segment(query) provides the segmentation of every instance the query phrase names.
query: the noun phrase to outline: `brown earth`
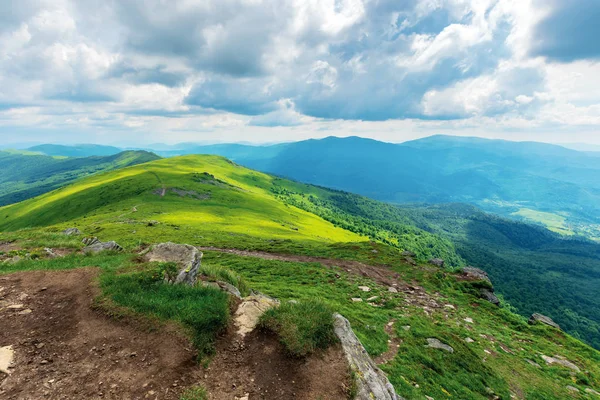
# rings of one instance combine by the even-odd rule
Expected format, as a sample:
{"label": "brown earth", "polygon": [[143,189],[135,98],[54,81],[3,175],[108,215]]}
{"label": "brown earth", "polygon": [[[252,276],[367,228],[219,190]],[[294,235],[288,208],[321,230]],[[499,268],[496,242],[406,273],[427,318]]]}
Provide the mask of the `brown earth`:
{"label": "brown earth", "polygon": [[175,328],[166,326],[149,330],[150,325],[127,319],[114,320],[90,307],[98,290],[94,282],[98,269],[85,268],[67,271],[46,271],[24,272],[0,276],[0,347],[12,345],[15,352],[14,365],[9,376],[0,373],[0,399],[178,399],[185,389],[200,383],[208,389],[210,399],[234,399],[249,394],[249,400],[262,399],[345,399],[348,381],[348,367],[340,347],[305,359],[296,359],[288,356],[276,338],[265,332],[251,332],[242,341],[232,328],[217,344],[217,353],[205,370],[195,362],[196,353],[186,338]]}
{"label": "brown earth", "polygon": [[256,330],[248,334],[242,339],[235,333],[235,329],[231,329],[228,337],[219,344],[216,355],[207,369],[202,381],[203,386],[207,388],[210,400],[231,400],[248,395],[249,400],[280,400],[299,399],[314,400],[318,399],[327,400],[347,399],[348,385],[350,381],[347,361],[340,346],[333,347],[324,353],[314,355],[306,359],[292,358],[286,355],[283,347],[274,336],[266,332]]}

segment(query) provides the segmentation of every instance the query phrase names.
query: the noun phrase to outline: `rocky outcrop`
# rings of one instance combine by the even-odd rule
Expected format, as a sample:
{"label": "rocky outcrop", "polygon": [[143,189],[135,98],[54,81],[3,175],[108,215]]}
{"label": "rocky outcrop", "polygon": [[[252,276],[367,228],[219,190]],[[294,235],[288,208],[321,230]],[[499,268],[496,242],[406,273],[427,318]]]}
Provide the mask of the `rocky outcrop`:
{"label": "rocky outcrop", "polygon": [[356,373],[357,394],[355,399],[360,400],[401,400],[402,398],[398,396],[385,374],[381,371],[370,357],[352,330],[349,321],[338,313],[334,314],[334,326],[335,332],[340,340],[347,359],[351,367]]}
{"label": "rocky outcrop", "polygon": [[486,300],[495,305],[498,306],[500,305],[500,301],[498,297],[494,294],[494,289],[492,288],[483,288],[481,289],[480,290],[480,296],[481,298]]}
{"label": "rocky outcrop", "polygon": [[83,250],[84,253],[98,253],[102,251],[121,251],[124,249],[114,241],[104,242],[99,241],[96,237],[93,238],[84,238],[83,243],[87,245]]}
{"label": "rocky outcrop", "polygon": [[203,254],[193,246],[185,244],[177,244],[168,242],[155,245],[143,255],[144,259],[149,262],[172,262],[177,264],[180,269],[175,279],[168,281],[177,284],[183,284],[194,285],[196,282]]}
{"label": "rocky outcrop", "polygon": [[443,268],[445,264],[445,261],[439,258],[432,258],[434,259],[430,259],[429,262],[431,264],[438,267]]}
{"label": "rocky outcrop", "polygon": [[401,256],[408,257],[412,257],[412,258],[416,257],[416,255],[415,253],[411,251],[406,250],[401,253],[403,255]]}
{"label": "rocky outcrop", "polygon": [[496,295],[495,295],[491,280],[486,272],[480,269],[470,266],[462,268],[461,279],[468,281],[478,281],[485,282],[485,287],[481,287],[478,289],[480,298],[484,299],[495,305],[500,306],[500,301]]}
{"label": "rocky outcrop", "polygon": [[82,233],[78,228],[72,227],[74,228],[68,228],[62,232],[64,234],[69,236],[74,235],[81,235]]}
{"label": "rocky outcrop", "polygon": [[552,320],[551,318],[544,315],[538,313],[534,313],[530,318],[528,321],[529,324],[543,323],[544,324],[555,328],[560,330],[561,329],[559,325]]}
{"label": "rocky outcrop", "polygon": [[487,273],[481,269],[470,266],[469,266],[462,268],[462,273],[463,277],[469,280],[480,280],[485,281],[491,284],[491,281]]}

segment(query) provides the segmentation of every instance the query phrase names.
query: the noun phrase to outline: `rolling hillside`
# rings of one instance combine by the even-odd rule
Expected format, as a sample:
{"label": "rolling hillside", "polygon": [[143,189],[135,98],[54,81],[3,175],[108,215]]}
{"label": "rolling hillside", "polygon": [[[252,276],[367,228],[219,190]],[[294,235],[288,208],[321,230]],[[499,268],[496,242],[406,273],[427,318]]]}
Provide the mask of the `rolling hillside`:
{"label": "rolling hillside", "polygon": [[[136,263],[138,250],[150,244],[169,241],[205,247],[204,265],[236,271],[250,287],[283,300],[310,301],[317,299],[348,318],[367,350],[381,365],[400,395],[408,399],[441,398],[480,399],[491,398],[563,399],[569,397],[584,398],[600,387],[600,353],[581,342],[550,327],[527,324],[524,318],[512,313],[507,306],[499,308],[475,296],[477,286],[449,270],[422,264],[430,257],[439,255],[458,267],[465,263],[448,240],[415,226],[416,217],[395,207],[353,195],[290,181],[247,169],[218,156],[186,156],[159,160],[91,176],[54,191],[20,203],[0,208],[0,242],[27,248],[30,254],[40,254],[44,247],[79,248],[81,238],[62,235],[58,232],[74,225],[87,235],[97,236],[103,240],[115,240],[128,251],[123,254],[106,253],[95,256],[72,255],[39,261],[36,257],[0,265],[0,273],[40,268],[63,269],[97,264],[106,271],[101,281],[106,294],[138,311],[177,319],[177,310],[193,306],[194,315],[202,316],[203,303],[182,303],[192,291],[169,294],[174,286],[166,285],[151,293],[169,304],[168,311],[143,291],[140,268],[150,268]],[[565,358],[576,365],[578,372],[543,360],[547,355]],[[452,347],[452,352],[426,346],[432,337]],[[390,290],[386,276],[372,271],[387,271],[393,275],[398,294]],[[420,263],[411,263],[399,250],[414,250]],[[238,249],[235,253],[219,248]],[[203,333],[207,338],[216,331]]]}
{"label": "rolling hillside", "polygon": [[159,157],[151,153],[140,151],[130,151],[103,157],[67,158],[47,156],[29,152],[17,151],[0,151],[0,206],[18,202],[55,189],[82,177],[102,171],[106,171],[159,159]]}
{"label": "rolling hillside", "polygon": [[164,152],[164,156],[185,153],[220,154],[248,167],[305,182],[357,193],[379,200],[396,203],[417,202],[424,203],[462,202],[472,204],[491,212],[544,225],[562,234],[579,234],[591,237],[600,237],[600,184],[597,178],[600,172],[600,158],[594,155],[544,143],[520,142],[441,136],[431,137],[400,144],[385,143],[356,137],[313,140],[263,147],[235,145],[191,146],[184,150]]}
{"label": "rolling hillside", "polygon": [[108,146],[91,144],[69,145],[44,144],[34,146],[27,149],[29,151],[35,152],[50,156],[73,157],[109,156],[117,154],[123,151],[122,149],[112,146]]}

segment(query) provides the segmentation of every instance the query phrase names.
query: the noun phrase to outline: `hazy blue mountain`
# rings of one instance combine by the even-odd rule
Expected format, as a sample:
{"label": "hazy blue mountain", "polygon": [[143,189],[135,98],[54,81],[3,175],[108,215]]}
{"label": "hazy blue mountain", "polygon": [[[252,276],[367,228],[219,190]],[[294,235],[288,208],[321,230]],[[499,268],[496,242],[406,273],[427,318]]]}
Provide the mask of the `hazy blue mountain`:
{"label": "hazy blue mountain", "polygon": [[43,144],[27,148],[27,150],[44,154],[50,156],[79,157],[102,156],[107,156],[114,155],[123,151],[123,150],[117,147],[93,144],[66,145],[48,144]]}
{"label": "hazy blue mountain", "polygon": [[305,182],[358,193],[375,199],[397,203],[416,202],[423,203],[462,202],[478,205],[486,210],[506,215],[523,210],[531,210],[559,213],[555,218],[566,218],[564,225],[555,230],[567,232],[583,232],[580,222],[587,226],[600,220],[600,157],[551,144],[531,142],[515,142],[463,137],[433,136],[400,144],[386,143],[357,137],[339,138],[335,137],[269,146],[224,145],[194,146],[173,153],[161,152],[165,156],[196,153],[217,154],[225,156],[242,165]]}

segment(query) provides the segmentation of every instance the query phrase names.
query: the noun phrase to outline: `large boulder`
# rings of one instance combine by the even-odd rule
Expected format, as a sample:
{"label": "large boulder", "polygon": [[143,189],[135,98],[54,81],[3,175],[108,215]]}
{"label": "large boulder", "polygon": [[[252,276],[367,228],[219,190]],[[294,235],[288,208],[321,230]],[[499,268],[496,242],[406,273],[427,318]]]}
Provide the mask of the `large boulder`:
{"label": "large boulder", "polygon": [[177,264],[180,269],[175,279],[170,283],[194,285],[196,282],[203,254],[196,247],[185,244],[177,244],[169,242],[155,245],[149,251],[144,254],[144,259],[149,262],[172,262]]}
{"label": "large boulder", "polygon": [[559,325],[552,320],[551,318],[544,315],[538,313],[534,313],[530,318],[528,321],[529,324],[542,323],[560,330],[561,329]]}
{"label": "large boulder", "polygon": [[62,232],[64,234],[69,236],[74,235],[81,235],[82,233],[78,228],[72,227],[74,228],[68,228]]}
{"label": "large boulder", "polygon": [[443,260],[439,258],[434,258],[429,260],[429,263],[438,267],[443,268],[445,264],[444,260]]}
{"label": "large boulder", "polygon": [[104,242],[98,241],[95,237],[96,240],[91,245],[87,245],[83,250],[84,253],[98,253],[102,251],[121,251],[124,249],[114,241]]}
{"label": "large boulder", "polygon": [[356,373],[357,394],[355,399],[360,400],[401,400],[402,398],[398,396],[385,374],[381,371],[370,357],[352,330],[349,321],[341,315],[336,313],[334,316],[334,326],[335,332],[341,342],[345,354],[350,366]]}
{"label": "large boulder", "polygon": [[483,288],[481,289],[480,290],[480,297],[483,299],[488,301],[493,304],[498,306],[500,305],[500,301],[496,295],[494,293],[494,289],[492,288]]}

